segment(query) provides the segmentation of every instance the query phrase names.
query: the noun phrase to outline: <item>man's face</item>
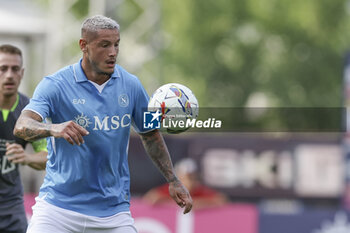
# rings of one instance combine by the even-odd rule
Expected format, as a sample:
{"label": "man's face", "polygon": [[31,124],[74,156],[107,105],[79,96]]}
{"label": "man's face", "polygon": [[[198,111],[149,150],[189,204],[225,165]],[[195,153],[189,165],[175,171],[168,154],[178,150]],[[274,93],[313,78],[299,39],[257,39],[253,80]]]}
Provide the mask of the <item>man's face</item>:
{"label": "man's face", "polygon": [[179,173],[177,174],[179,178],[182,182],[184,185],[190,192],[196,188],[199,184],[198,174],[194,172],[189,173],[185,172],[187,173]]}
{"label": "man's face", "polygon": [[109,74],[109,75],[113,73],[119,51],[119,47],[120,37],[119,31],[116,29],[100,29],[95,33],[88,38],[87,37],[84,54],[88,60],[91,65],[92,69],[99,74]]}
{"label": "man's face", "polygon": [[22,59],[20,55],[16,54],[12,54],[0,52],[0,94],[4,96],[9,96],[17,94],[17,91],[20,84],[20,82],[23,76],[24,70],[22,67]]}

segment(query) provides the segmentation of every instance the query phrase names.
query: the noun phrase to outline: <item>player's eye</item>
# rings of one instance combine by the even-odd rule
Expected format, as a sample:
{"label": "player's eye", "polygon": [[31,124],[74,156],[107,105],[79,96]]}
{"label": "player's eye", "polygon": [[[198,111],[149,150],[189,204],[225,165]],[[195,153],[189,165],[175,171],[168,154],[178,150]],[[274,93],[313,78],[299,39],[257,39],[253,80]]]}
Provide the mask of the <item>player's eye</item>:
{"label": "player's eye", "polygon": [[2,73],[7,71],[8,70],[8,66],[0,66],[0,72],[2,72]]}
{"label": "player's eye", "polygon": [[13,68],[12,66],[12,71],[17,73],[18,72],[20,71],[20,67],[18,66],[14,66]]}

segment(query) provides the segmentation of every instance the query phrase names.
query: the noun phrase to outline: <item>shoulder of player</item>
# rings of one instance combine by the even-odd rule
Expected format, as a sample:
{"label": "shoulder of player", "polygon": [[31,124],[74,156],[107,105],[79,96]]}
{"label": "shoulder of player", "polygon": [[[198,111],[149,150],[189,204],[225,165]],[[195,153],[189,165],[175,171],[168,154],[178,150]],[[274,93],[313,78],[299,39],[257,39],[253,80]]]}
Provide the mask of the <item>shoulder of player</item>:
{"label": "shoulder of player", "polygon": [[17,108],[23,109],[29,102],[30,98],[24,94],[19,92],[18,93],[19,98],[18,103],[16,107]]}
{"label": "shoulder of player", "polygon": [[15,108],[12,110],[10,110],[15,112],[15,117],[17,118],[22,110],[29,102],[30,98],[24,94],[19,92],[18,93],[18,101],[16,101]]}
{"label": "shoulder of player", "polygon": [[19,101],[25,101],[23,102],[28,101],[29,101],[30,98],[26,95],[20,92],[18,92],[19,97]]}
{"label": "shoulder of player", "polygon": [[128,81],[135,82],[139,82],[139,78],[135,75],[130,73],[123,68],[122,66],[118,65],[116,65],[117,72],[121,78],[123,78]]}
{"label": "shoulder of player", "polygon": [[70,76],[72,80],[74,80],[74,76],[73,65],[69,65],[69,66],[64,67],[54,73],[47,76],[44,79],[50,80],[56,83],[60,83],[60,82],[69,80],[69,78]]}

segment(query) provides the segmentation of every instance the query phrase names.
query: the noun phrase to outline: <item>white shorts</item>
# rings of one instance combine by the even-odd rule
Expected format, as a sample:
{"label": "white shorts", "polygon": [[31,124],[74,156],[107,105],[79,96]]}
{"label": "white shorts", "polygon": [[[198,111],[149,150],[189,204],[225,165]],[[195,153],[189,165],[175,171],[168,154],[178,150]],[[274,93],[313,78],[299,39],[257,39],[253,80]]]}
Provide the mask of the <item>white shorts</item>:
{"label": "white shorts", "polygon": [[134,220],[131,216],[131,212],[122,212],[112,216],[99,218],[99,217],[89,216],[55,206],[38,197],[36,199],[36,203],[33,207],[33,214],[28,227],[27,233],[77,233],[138,233],[134,225]]}

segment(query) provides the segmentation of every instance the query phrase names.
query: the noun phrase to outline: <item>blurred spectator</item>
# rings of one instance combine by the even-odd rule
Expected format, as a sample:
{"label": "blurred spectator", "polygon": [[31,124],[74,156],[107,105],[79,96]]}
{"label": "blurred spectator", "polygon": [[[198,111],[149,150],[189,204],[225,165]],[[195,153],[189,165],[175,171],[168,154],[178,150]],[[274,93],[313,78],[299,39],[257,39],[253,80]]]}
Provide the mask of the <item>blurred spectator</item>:
{"label": "blurred spectator", "polygon": [[[175,166],[175,170],[178,177],[189,191],[193,200],[193,208],[197,209],[221,206],[228,202],[228,198],[223,194],[212,189],[204,185],[200,182],[197,165],[194,160],[189,158],[185,158],[177,163]],[[161,185],[150,190],[144,195],[143,199],[148,202],[152,204],[158,204],[170,202],[172,200],[169,195],[168,184]]]}

